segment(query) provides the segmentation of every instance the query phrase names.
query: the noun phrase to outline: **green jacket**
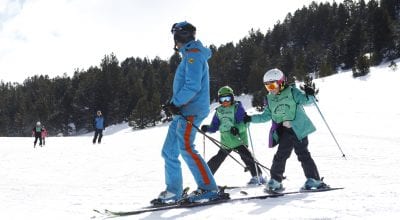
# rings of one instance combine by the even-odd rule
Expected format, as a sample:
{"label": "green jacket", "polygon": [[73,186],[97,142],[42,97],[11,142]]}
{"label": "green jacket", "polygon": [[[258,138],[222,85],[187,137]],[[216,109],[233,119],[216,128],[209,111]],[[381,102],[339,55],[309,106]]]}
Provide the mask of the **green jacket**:
{"label": "green jacket", "polygon": [[[233,149],[238,147],[242,145],[248,145],[247,128],[246,124],[242,121],[245,114],[245,111],[241,103],[242,102],[235,101],[233,105],[226,107],[221,106],[217,107],[211,125],[208,125],[208,129],[207,132],[213,133],[220,130],[220,134],[221,142],[229,149]],[[230,132],[231,127],[236,127],[239,131],[239,135],[237,136],[232,135]]]}
{"label": "green jacket", "polygon": [[[309,104],[313,102],[314,97],[308,96],[295,87],[289,86],[279,93],[280,94],[275,95],[271,93],[266,96],[267,104],[265,107],[264,112],[260,114],[251,116],[251,122],[255,123],[259,123],[266,122],[275,118],[283,118],[281,117],[277,117],[278,111],[275,111],[279,108],[277,106],[285,105],[287,109],[283,108],[278,109],[280,110],[284,109],[289,115],[289,116],[284,119],[291,118],[294,120],[286,120],[290,122],[290,123],[294,132],[299,140],[300,140],[307,136],[316,130],[315,126],[313,124],[306,114],[304,110],[303,105]],[[274,145],[271,141],[272,138],[275,143],[279,142],[278,136],[276,131],[277,127],[281,125],[282,121],[277,122],[273,120],[273,125],[271,129],[270,136],[270,148]],[[292,103],[294,100],[295,104],[296,102],[295,109],[290,108],[290,104],[286,105],[288,103]],[[275,106],[275,109],[271,109],[270,106]],[[295,114],[293,119],[290,114]],[[282,98],[282,95],[285,95],[285,98]]]}

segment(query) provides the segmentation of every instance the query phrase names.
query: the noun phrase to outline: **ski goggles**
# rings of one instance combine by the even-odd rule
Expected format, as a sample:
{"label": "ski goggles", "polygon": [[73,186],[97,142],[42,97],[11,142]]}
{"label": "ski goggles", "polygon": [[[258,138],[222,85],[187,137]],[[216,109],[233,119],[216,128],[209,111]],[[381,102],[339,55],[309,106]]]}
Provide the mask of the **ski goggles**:
{"label": "ski goggles", "polygon": [[179,26],[179,23],[175,23],[175,25],[174,23],[171,29],[171,32],[174,36],[176,32],[184,30],[183,29],[183,28]]}
{"label": "ski goggles", "polygon": [[231,96],[221,96],[220,98],[219,96],[219,101],[220,103],[227,102],[231,102],[232,98]]}
{"label": "ski goggles", "polygon": [[271,82],[267,82],[264,84],[266,89],[269,91],[275,90],[275,89],[279,88],[279,83],[278,85],[277,81],[273,81]]}

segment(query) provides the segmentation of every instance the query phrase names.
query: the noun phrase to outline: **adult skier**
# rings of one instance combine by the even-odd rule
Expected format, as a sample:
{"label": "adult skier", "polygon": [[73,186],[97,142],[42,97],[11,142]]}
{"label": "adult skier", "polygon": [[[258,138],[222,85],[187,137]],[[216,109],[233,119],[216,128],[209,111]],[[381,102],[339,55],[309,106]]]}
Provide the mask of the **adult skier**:
{"label": "adult skier", "polygon": [[182,198],[183,190],[183,185],[181,163],[178,158],[180,154],[188,166],[193,176],[198,187],[195,191],[188,195],[187,201],[193,202],[218,199],[219,195],[217,185],[209,168],[204,160],[195,148],[194,142],[197,131],[194,126],[198,127],[204,119],[208,116],[210,103],[209,80],[209,69],[207,61],[211,56],[211,50],[203,46],[201,42],[195,39],[196,27],[185,21],[173,24],[171,31],[173,35],[175,44],[174,49],[182,55],[182,59],[176,70],[173,85],[173,94],[171,100],[164,108],[174,115],[167,134],[162,150],[162,156],[165,162],[165,179],[166,189],[160,193],[158,197],[150,202],[153,204],[164,204],[178,201]]}

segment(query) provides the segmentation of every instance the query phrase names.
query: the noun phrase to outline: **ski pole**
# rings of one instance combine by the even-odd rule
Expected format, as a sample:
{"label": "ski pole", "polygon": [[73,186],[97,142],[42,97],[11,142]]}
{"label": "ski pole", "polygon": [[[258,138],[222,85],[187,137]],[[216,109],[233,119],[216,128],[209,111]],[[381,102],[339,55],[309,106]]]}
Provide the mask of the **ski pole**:
{"label": "ski pole", "polygon": [[[251,157],[247,156],[249,155],[240,154],[240,152],[235,149],[234,151],[239,154],[242,158],[244,157],[245,159],[253,161],[254,166],[256,174],[256,175],[258,178],[260,174],[259,171],[260,168],[257,166],[259,163],[261,168],[262,167],[266,172],[266,169],[270,170],[269,169],[265,167],[261,165],[255,157],[254,152],[253,146],[252,149],[252,154],[249,150],[249,152],[251,155]],[[239,141],[241,141],[242,145],[247,147],[248,146],[241,138],[239,134],[236,135]],[[260,180],[261,179],[257,178],[258,185],[261,185]]]}
{"label": "ski pole", "polygon": [[253,146],[252,138],[250,132],[249,124],[246,124],[248,136],[249,136],[250,145],[251,147],[254,160],[254,165],[256,172],[258,184],[261,185],[260,180],[258,177],[259,177],[258,167],[257,166],[256,161],[255,154]]}
{"label": "ski pole", "polygon": [[[227,146],[221,142],[210,136],[203,132],[198,128],[195,127],[197,126],[194,126],[197,130],[211,141],[218,147],[224,150],[227,150],[224,148],[228,148],[228,146]],[[255,163],[261,167],[266,169],[269,170],[270,170],[270,169],[262,164],[255,160],[254,161]],[[252,159],[247,157],[246,157],[246,159]],[[238,153],[238,152],[234,150],[234,152]],[[232,156],[231,157],[234,159]]]}
{"label": "ski pole", "polygon": [[[183,115],[180,113],[176,115],[178,115],[184,118],[186,122],[192,125],[198,132],[202,134],[206,137],[213,143],[222,150],[230,157],[241,166],[245,169],[245,172],[248,171],[248,168],[240,163],[237,159],[232,156],[228,150],[226,150],[227,146],[214,138],[208,135],[204,132],[197,126],[190,121]],[[269,168],[260,163],[256,161],[255,161],[258,165],[268,170],[270,170]]]}
{"label": "ski pole", "polygon": [[[218,144],[218,141],[210,136],[206,134],[197,126],[190,121],[184,116],[181,114],[179,114],[180,116],[184,118],[187,123],[192,125],[198,132],[202,134],[206,137],[217,146],[222,150],[230,157],[241,166],[244,168],[245,172],[248,171],[248,168],[240,163],[238,160],[231,155],[230,156],[230,152]],[[221,142],[220,144],[222,144],[224,146]]]}
{"label": "ski pole", "polygon": [[223,151],[236,162],[241,166],[244,168],[244,172],[247,172],[248,171],[248,167],[244,165],[243,165],[234,157],[229,153],[232,151],[229,151],[223,147],[223,146],[218,143],[219,142],[209,136],[203,133],[204,136],[209,138],[212,143],[213,143]]}
{"label": "ski pole", "polygon": [[203,156],[204,160],[206,160],[205,151],[205,136],[203,136]]}
{"label": "ski pole", "polygon": [[319,107],[315,100],[316,100],[316,97],[314,96],[313,102],[315,105],[319,113],[328,129],[330,133],[337,145],[342,154],[342,158],[343,156],[346,160],[347,159],[338,142],[330,128],[328,124]]}

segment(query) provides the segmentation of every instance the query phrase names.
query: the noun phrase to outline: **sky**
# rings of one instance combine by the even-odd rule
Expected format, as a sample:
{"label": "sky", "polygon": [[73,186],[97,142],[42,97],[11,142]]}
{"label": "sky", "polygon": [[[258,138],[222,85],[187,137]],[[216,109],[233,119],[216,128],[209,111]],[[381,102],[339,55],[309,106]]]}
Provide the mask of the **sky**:
{"label": "sky", "polygon": [[[213,45],[218,46],[231,42],[236,43],[248,34],[251,29],[258,30],[264,33],[280,20],[282,22],[287,14],[310,4],[313,0],[281,0],[277,1],[255,0],[205,0],[201,1],[195,0],[59,0],[0,0],[0,81],[22,83],[26,78],[36,75],[48,75],[52,78],[66,74],[71,77],[76,69],[85,70],[92,66],[98,66],[105,55],[114,53],[121,62],[129,57],[136,57],[153,59],[157,56],[166,61],[173,53],[173,40],[170,30],[172,24],[186,20],[197,27],[197,36],[206,46]],[[315,1],[319,2],[334,2],[332,1]]]}
{"label": "sky", "polygon": [[[346,156],[345,160],[315,106],[305,106],[305,111],[318,130],[308,136],[310,152],[325,183],[333,187],[344,187],[343,190],[315,193],[286,195],[282,197],[229,203],[191,209],[178,209],[117,218],[123,220],[184,220],[238,220],[249,219],[254,220],[277,219],[281,220],[298,219],[308,220],[315,219],[352,219],[369,220],[375,219],[396,220],[400,214],[399,198],[400,194],[400,164],[400,133],[393,126],[400,124],[400,104],[395,97],[398,93],[398,83],[400,79],[400,68],[394,71],[386,64],[371,68],[371,73],[364,77],[353,78],[351,71],[342,72],[331,76],[314,80],[318,90],[318,106]],[[164,164],[161,154],[162,145],[167,133],[168,123],[147,129],[134,131],[126,123],[107,127],[101,144],[92,144],[93,133],[71,137],[47,137],[45,146],[33,148],[33,137],[0,137],[0,207],[1,219],[14,220],[100,220],[104,218],[93,211],[107,209],[118,211],[130,211],[145,206],[161,192],[165,189],[164,178]],[[271,122],[257,124],[251,124],[249,129],[252,141],[249,148],[259,162],[267,167],[271,167],[272,160],[277,148],[268,148],[268,133]],[[245,186],[251,175],[228,156],[214,176],[218,186]],[[287,191],[298,190],[306,180],[296,156],[293,152],[287,162],[283,184]],[[198,134],[195,141],[197,150],[207,161],[220,150],[212,143]],[[233,198],[244,196],[238,191],[245,190],[250,195],[263,195],[264,186],[228,191]],[[196,185],[182,158],[183,184],[195,191]],[[242,102],[247,112],[251,115],[257,113],[251,105],[251,95],[235,97]],[[202,122],[207,125],[211,122],[214,111]],[[382,89],[376,85],[385,85],[385,95],[381,94]],[[269,179],[269,172],[263,169],[263,174]],[[241,161],[237,154],[232,151],[232,156]],[[219,140],[219,132],[211,135]],[[213,103],[210,109],[215,109],[217,104]],[[400,60],[396,60],[398,67]]]}

